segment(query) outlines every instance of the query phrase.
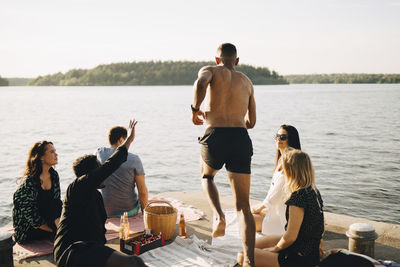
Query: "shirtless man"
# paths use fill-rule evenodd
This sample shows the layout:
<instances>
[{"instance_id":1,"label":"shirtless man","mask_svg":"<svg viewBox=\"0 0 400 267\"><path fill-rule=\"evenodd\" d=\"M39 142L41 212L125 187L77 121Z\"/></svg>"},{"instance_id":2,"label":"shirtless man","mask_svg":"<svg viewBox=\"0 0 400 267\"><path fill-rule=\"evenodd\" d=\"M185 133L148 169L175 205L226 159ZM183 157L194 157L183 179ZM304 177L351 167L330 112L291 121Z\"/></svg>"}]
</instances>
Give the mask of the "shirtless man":
<instances>
[{"instance_id":1,"label":"shirtless man","mask_svg":"<svg viewBox=\"0 0 400 267\"><path fill-rule=\"evenodd\" d=\"M252 143L246 130L254 127L256 120L256 111L253 86L249 78L242 73L235 71L235 67L238 63L237 53L234 45L225 42L218 47L216 60L217 66L206 66L200 69L197 79L194 84L194 101L192 105L192 120L195 125L202 125L205 120L207 126L204 136L200 139L202 162L201 166L202 186L208 197L211 206L216 214L217 220L217 225L213 232L213 237L223 236L225 232L225 218L220 204L218 191L213 179L217 172L225 165L233 194L240 224L240 230L243 246L244 266L254 266L255 223L249 205L250 177L250 167L252 152ZM208 98L206 102L204 112L199 108L208 93Z\"/></svg>"}]
</instances>

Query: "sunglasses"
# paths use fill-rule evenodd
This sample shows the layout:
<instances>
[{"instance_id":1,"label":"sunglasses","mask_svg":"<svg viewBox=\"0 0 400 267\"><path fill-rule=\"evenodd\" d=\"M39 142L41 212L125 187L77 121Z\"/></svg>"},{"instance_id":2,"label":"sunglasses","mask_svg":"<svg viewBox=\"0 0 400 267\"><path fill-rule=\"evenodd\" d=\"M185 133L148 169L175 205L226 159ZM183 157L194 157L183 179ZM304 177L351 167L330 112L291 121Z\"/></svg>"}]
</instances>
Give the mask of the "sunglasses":
<instances>
[{"instance_id":1,"label":"sunglasses","mask_svg":"<svg viewBox=\"0 0 400 267\"><path fill-rule=\"evenodd\" d=\"M275 140L279 138L282 142L283 141L287 140L288 136L287 134L276 134L275 136Z\"/></svg>"}]
</instances>

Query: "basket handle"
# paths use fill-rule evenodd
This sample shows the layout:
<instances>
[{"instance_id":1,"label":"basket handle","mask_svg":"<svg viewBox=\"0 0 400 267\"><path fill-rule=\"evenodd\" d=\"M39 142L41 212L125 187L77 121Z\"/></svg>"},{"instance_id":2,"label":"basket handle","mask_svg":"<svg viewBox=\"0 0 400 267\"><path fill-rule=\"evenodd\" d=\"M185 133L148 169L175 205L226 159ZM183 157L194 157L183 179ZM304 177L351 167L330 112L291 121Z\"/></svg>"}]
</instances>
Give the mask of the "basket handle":
<instances>
[{"instance_id":1,"label":"basket handle","mask_svg":"<svg viewBox=\"0 0 400 267\"><path fill-rule=\"evenodd\" d=\"M146 206L145 209L148 207L152 204L157 203L161 203L168 204L171 208L175 209L171 204L169 201L165 200L150 200Z\"/></svg>"}]
</instances>

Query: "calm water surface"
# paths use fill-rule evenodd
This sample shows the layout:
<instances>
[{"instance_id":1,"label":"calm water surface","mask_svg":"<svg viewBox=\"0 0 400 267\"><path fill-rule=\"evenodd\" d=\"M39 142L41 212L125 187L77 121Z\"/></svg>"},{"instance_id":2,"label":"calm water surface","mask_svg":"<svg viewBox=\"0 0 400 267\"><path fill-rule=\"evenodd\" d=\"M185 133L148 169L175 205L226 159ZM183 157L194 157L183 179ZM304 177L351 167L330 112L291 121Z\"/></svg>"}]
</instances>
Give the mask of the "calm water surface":
<instances>
[{"instance_id":1,"label":"calm water surface","mask_svg":"<svg viewBox=\"0 0 400 267\"><path fill-rule=\"evenodd\" d=\"M199 146L196 138L204 133L204 127L192 125L190 106L193 92L191 86L142 87L5 87L0 89L0 226L11 224L12 196L17 187L16 178L22 175L28 151L34 142L45 139L53 142L59 155L59 163L56 168L60 175L62 195L73 178L72 162L81 155L93 152L99 146L107 146L107 130L116 125L126 125L132 116L139 121L136 132L136 138L130 150L140 156L144 165L149 193L154 194L167 191L201 190L199 170ZM324 200L326 211L391 223L400 224L400 113L400 85L375 85L301 85L255 86L257 109L257 125L249 132L253 141L254 153L252 164L251 198L261 200L265 197L270 183L275 152L273 136L282 123L294 125L299 131L303 150L311 156L316 174L316 181ZM215 179L221 194L231 194L225 171L220 171Z\"/></svg>"}]
</instances>

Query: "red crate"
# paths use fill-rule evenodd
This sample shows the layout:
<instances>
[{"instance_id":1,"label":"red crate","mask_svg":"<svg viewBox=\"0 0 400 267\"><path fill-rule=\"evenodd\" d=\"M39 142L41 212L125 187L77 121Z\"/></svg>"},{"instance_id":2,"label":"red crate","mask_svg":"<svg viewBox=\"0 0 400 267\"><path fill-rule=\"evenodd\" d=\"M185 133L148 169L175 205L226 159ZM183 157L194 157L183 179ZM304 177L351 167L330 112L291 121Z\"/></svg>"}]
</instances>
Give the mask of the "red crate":
<instances>
[{"instance_id":1,"label":"red crate","mask_svg":"<svg viewBox=\"0 0 400 267\"><path fill-rule=\"evenodd\" d=\"M148 234L144 231L140 232L137 232L129 235L129 239L120 239L120 251L128 254L135 255L139 255L145 252L153 249L159 247L164 246L165 244L164 234L160 232L160 235Z\"/></svg>"}]
</instances>

